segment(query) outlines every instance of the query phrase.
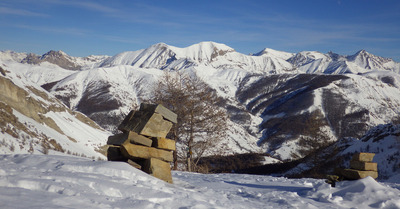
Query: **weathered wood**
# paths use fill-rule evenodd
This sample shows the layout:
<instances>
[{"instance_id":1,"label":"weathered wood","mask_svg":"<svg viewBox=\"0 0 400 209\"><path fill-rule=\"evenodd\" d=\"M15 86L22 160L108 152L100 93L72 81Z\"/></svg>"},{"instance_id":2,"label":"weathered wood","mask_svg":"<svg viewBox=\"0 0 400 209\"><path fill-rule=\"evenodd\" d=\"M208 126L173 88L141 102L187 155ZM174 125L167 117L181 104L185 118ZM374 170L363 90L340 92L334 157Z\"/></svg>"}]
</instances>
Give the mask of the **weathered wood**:
<instances>
[{"instance_id":1,"label":"weathered wood","mask_svg":"<svg viewBox=\"0 0 400 209\"><path fill-rule=\"evenodd\" d=\"M163 116L163 118L173 123L177 123L177 114L176 114L162 105L160 104L158 105L154 104L150 104L142 103L140 107L140 111L144 111L153 113L157 113Z\"/></svg>"},{"instance_id":2,"label":"weathered wood","mask_svg":"<svg viewBox=\"0 0 400 209\"><path fill-rule=\"evenodd\" d=\"M165 181L169 183L173 183L171 172L170 164L161 160L153 158L149 158L151 159L146 160L143 167L143 171L155 177Z\"/></svg>"},{"instance_id":3,"label":"weathered wood","mask_svg":"<svg viewBox=\"0 0 400 209\"><path fill-rule=\"evenodd\" d=\"M152 138L153 142L152 146L156 148L161 149L175 151L176 149L176 145L175 140L168 139L161 137L154 137L156 138Z\"/></svg>"},{"instance_id":4,"label":"weathered wood","mask_svg":"<svg viewBox=\"0 0 400 209\"><path fill-rule=\"evenodd\" d=\"M372 162L373 158L375 155L375 153L357 153L353 155L352 160L353 161L369 162Z\"/></svg>"},{"instance_id":5,"label":"weathered wood","mask_svg":"<svg viewBox=\"0 0 400 209\"><path fill-rule=\"evenodd\" d=\"M368 162L354 161L350 161L350 168L358 170L367 171L378 171L377 164L378 163Z\"/></svg>"},{"instance_id":6,"label":"weathered wood","mask_svg":"<svg viewBox=\"0 0 400 209\"><path fill-rule=\"evenodd\" d=\"M107 143L107 144L112 145L116 145L120 146L128 140L130 141L130 143L138 144L147 146L151 146L153 142L152 140L144 136L143 136L131 131L127 132L126 132L114 135L109 137Z\"/></svg>"},{"instance_id":7,"label":"weathered wood","mask_svg":"<svg viewBox=\"0 0 400 209\"><path fill-rule=\"evenodd\" d=\"M345 179L355 180L364 178L368 176L370 176L375 179L378 177L378 172L376 171L362 171L351 169L343 169L339 172L341 172L341 175L345 177Z\"/></svg>"},{"instance_id":8,"label":"weathered wood","mask_svg":"<svg viewBox=\"0 0 400 209\"><path fill-rule=\"evenodd\" d=\"M169 151L158 149L152 147L148 147L140 145L130 144L132 143L125 142L121 147L121 151L124 156L130 159L135 160L136 158L140 158L145 159L155 158L169 162L173 162L173 152Z\"/></svg>"}]
</instances>

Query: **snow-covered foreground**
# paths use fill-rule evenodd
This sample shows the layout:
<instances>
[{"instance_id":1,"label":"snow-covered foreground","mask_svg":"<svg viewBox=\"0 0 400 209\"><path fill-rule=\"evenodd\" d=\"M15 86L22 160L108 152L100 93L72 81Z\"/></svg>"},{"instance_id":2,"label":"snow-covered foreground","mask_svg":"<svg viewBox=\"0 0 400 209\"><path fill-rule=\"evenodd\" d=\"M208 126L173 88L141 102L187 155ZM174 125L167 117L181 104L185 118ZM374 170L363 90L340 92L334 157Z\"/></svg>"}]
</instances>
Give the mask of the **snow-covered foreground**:
<instances>
[{"instance_id":1,"label":"snow-covered foreground","mask_svg":"<svg viewBox=\"0 0 400 209\"><path fill-rule=\"evenodd\" d=\"M379 183L368 177L363 180L343 182L332 188L322 180L308 179L290 179L278 177L250 175L228 174L199 174L183 172L173 172L174 184L169 184L148 175L124 163L118 162L94 161L84 158L64 156L36 155L0 155L0 208L247 208L352 208L400 208L400 183Z\"/></svg>"}]
</instances>

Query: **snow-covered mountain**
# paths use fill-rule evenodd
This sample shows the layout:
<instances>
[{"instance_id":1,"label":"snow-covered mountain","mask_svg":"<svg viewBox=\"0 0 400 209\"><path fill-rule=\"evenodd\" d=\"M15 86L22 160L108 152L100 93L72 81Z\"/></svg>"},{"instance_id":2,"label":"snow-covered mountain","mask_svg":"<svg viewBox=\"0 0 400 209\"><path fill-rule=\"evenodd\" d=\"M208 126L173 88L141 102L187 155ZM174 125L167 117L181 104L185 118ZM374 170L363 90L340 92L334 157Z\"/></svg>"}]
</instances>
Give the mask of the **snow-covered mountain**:
<instances>
[{"instance_id":1,"label":"snow-covered mountain","mask_svg":"<svg viewBox=\"0 0 400 209\"><path fill-rule=\"evenodd\" d=\"M184 48L173 47L163 43L156 44L146 49L129 52L123 52L112 57L100 56L89 58L77 58L71 57L62 52L50 52L38 57L39 62L28 64L28 54L9 52L1 52L0 61L11 67L15 75L41 86L63 102L68 108L82 112L111 132L131 108L150 96L152 88L165 71L176 70L196 74L218 92L225 102L224 106L230 115L228 137L207 154L220 153L225 154L255 152L267 152L282 160L286 160L302 158L317 148L325 146L344 137L360 137L370 128L383 123L388 123L400 113L400 63L367 53L363 50L353 55L339 55L332 52L325 54L319 52L309 51L294 53L283 52L267 48L252 55L242 54L223 44L211 42L203 42ZM77 71L67 70L63 63L56 60L67 60L75 66L80 66Z\"/></svg>"},{"instance_id":2,"label":"snow-covered mountain","mask_svg":"<svg viewBox=\"0 0 400 209\"><path fill-rule=\"evenodd\" d=\"M60 50L61 51L56 51L52 50L42 55L38 55L31 53L18 53L11 51L0 51L0 60L5 61L13 61L21 63L25 63L33 65L39 65L43 63L52 64L56 65L64 69L71 70L83 70L90 69L96 67L103 61L110 57L103 55L93 55L86 57L73 57Z\"/></svg>"},{"instance_id":3,"label":"snow-covered mountain","mask_svg":"<svg viewBox=\"0 0 400 209\"><path fill-rule=\"evenodd\" d=\"M400 99L400 75L390 72L382 72L378 71L365 74L361 76L352 74L338 75L309 74L261 75L250 76L245 78L236 94L238 100L254 115L260 116L263 120L259 125L262 135L259 139L258 144L280 159L294 159L303 157L313 150L344 137L360 137L371 127L380 124L389 123L399 115Z\"/></svg>"},{"instance_id":4,"label":"snow-covered mountain","mask_svg":"<svg viewBox=\"0 0 400 209\"><path fill-rule=\"evenodd\" d=\"M339 140L326 148L320 150L304 159L303 162L285 173L285 175L296 175L309 176L315 173L334 173L334 169L339 167L344 168L349 168L352 155L357 152L370 152L375 153L373 161L378 164L378 179L387 179L400 174L400 124L395 125L390 123L391 124L379 125L369 130L366 134L359 138L346 137Z\"/></svg>"},{"instance_id":5,"label":"snow-covered mountain","mask_svg":"<svg viewBox=\"0 0 400 209\"><path fill-rule=\"evenodd\" d=\"M241 69L253 72L275 72L282 73L293 70L291 64L287 62L280 56L251 56L242 54L237 52L233 49L223 44L211 42L202 42L185 48L172 47L163 43L156 44L146 49L132 52L124 52L116 55L104 61L101 65L101 67L107 67L125 65L130 65L136 68L176 69L177 70L186 69L195 66L208 66L217 69Z\"/></svg>"},{"instance_id":6,"label":"snow-covered mountain","mask_svg":"<svg viewBox=\"0 0 400 209\"><path fill-rule=\"evenodd\" d=\"M339 74L353 74L364 73L372 71L392 71L398 73L400 72L400 63L395 63L392 59L380 57L369 53L364 50L360 50L360 51L353 55L345 56L330 52L326 54L320 53L321 52L309 51L301 52L288 59L287 61L294 65L299 71L309 73Z\"/></svg>"},{"instance_id":7,"label":"snow-covered mountain","mask_svg":"<svg viewBox=\"0 0 400 209\"><path fill-rule=\"evenodd\" d=\"M83 156L95 159L105 159L104 150L101 149L105 144L109 133L83 114L71 110L49 93L26 77L18 70L23 69L25 65L15 63L11 65L3 63L0 66L1 70L0 79L0 150L0 154L18 153L72 155ZM36 76L31 76L34 80Z\"/></svg>"}]
</instances>

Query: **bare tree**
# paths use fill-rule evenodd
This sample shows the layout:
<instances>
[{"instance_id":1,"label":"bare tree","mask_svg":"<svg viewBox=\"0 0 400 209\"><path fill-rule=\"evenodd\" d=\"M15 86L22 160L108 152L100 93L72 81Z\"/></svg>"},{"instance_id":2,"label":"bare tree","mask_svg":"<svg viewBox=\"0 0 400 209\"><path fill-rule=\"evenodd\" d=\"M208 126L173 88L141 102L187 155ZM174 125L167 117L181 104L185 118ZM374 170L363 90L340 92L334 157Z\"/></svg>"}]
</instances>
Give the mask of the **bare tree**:
<instances>
[{"instance_id":1,"label":"bare tree","mask_svg":"<svg viewBox=\"0 0 400 209\"><path fill-rule=\"evenodd\" d=\"M211 147L225 136L227 115L225 109L220 107L222 103L217 95L215 90L212 89L195 74L191 75L175 71L173 72L165 72L164 76L159 81L153 91L153 95L152 102L161 104L173 111L178 115L178 123L173 126L170 137L181 144L181 149L174 153L174 169L177 169L177 162L178 158L187 162L187 170L192 171L205 151Z\"/></svg>"}]
</instances>

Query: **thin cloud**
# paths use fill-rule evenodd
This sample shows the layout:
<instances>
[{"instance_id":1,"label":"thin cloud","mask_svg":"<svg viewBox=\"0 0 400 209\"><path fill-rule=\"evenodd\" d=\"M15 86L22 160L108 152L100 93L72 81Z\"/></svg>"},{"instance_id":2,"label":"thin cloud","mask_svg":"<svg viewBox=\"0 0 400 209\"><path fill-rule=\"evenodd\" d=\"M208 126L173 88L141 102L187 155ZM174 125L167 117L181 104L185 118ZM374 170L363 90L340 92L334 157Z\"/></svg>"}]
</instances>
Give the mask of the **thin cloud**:
<instances>
[{"instance_id":1,"label":"thin cloud","mask_svg":"<svg viewBox=\"0 0 400 209\"><path fill-rule=\"evenodd\" d=\"M48 33L56 33L72 35L77 36L84 36L88 35L90 31L77 28L63 28L53 27L39 26L23 25L19 24L21 25L15 25L14 27L31 30L43 32Z\"/></svg>"},{"instance_id":2,"label":"thin cloud","mask_svg":"<svg viewBox=\"0 0 400 209\"><path fill-rule=\"evenodd\" d=\"M27 16L34 17L49 17L49 15L41 13L34 12L26 10L21 9L17 9L6 7L0 7L0 14L7 15Z\"/></svg>"},{"instance_id":3,"label":"thin cloud","mask_svg":"<svg viewBox=\"0 0 400 209\"><path fill-rule=\"evenodd\" d=\"M66 1L62 0L42 0L41 2L47 5L60 5L76 7L78 8L90 10L108 14L113 13L117 14L121 10L107 6L102 5L104 4L99 4L94 2L84 1L80 1L70 0Z\"/></svg>"}]
</instances>

